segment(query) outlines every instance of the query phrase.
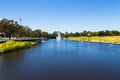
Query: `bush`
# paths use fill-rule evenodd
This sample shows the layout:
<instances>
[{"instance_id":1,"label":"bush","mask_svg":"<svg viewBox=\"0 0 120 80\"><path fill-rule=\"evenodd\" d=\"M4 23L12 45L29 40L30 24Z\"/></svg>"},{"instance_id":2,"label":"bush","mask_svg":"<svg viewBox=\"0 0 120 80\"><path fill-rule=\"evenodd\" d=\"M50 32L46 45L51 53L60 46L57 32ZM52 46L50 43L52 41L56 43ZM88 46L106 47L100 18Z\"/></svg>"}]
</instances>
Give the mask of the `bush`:
<instances>
[{"instance_id":1,"label":"bush","mask_svg":"<svg viewBox=\"0 0 120 80\"><path fill-rule=\"evenodd\" d=\"M15 47L17 51L18 50L25 48L23 46L23 45L18 45Z\"/></svg>"},{"instance_id":2,"label":"bush","mask_svg":"<svg viewBox=\"0 0 120 80\"><path fill-rule=\"evenodd\" d=\"M13 47L8 47L4 49L4 52L10 52L15 50L17 48Z\"/></svg>"},{"instance_id":3,"label":"bush","mask_svg":"<svg viewBox=\"0 0 120 80\"><path fill-rule=\"evenodd\" d=\"M24 42L16 42L15 44L11 44L12 42L11 41L6 42L6 44L5 44L6 46L5 47L2 47L3 44L0 44L0 49L3 50L4 52L12 52L13 51L21 50L21 49L29 48L36 44L37 42L26 42L24 41ZM11 44L11 45L10 45Z\"/></svg>"},{"instance_id":4,"label":"bush","mask_svg":"<svg viewBox=\"0 0 120 80\"><path fill-rule=\"evenodd\" d=\"M33 45L29 42L28 42L27 43L26 42L24 46L25 48L29 48Z\"/></svg>"}]
</instances>

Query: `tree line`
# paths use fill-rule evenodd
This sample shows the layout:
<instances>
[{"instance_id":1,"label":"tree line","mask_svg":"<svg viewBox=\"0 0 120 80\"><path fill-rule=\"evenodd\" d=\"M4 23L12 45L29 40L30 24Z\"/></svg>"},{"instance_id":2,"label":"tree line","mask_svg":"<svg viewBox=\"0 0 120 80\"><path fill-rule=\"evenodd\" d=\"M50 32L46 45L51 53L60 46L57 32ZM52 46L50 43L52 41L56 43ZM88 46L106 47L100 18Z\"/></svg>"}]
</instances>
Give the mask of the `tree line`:
<instances>
[{"instance_id":1,"label":"tree line","mask_svg":"<svg viewBox=\"0 0 120 80\"><path fill-rule=\"evenodd\" d=\"M9 20L5 18L1 20L0 21L0 33L5 33L5 37L10 37L8 38L15 37L48 37L49 36L48 32L43 31L39 29L35 30L33 30L30 28L31 27L25 26L18 24L18 22L13 20Z\"/></svg>"},{"instance_id":2,"label":"tree line","mask_svg":"<svg viewBox=\"0 0 120 80\"><path fill-rule=\"evenodd\" d=\"M28 26L24 26L17 23L19 22L13 20L9 20L5 18L1 20L0 21L0 33L5 33L5 37L10 37L8 38L15 37L45 37L47 38L52 37L56 37L58 33L58 31L54 31L54 32L50 34L50 33L43 31L39 29L33 30L29 27ZM104 30L106 31L102 30L104 31L98 31L94 32L90 31L77 32L73 33L72 32L68 33L70 32L61 33L62 37L72 37L87 36L118 36L120 35L120 31L114 30Z\"/></svg>"},{"instance_id":3,"label":"tree line","mask_svg":"<svg viewBox=\"0 0 120 80\"><path fill-rule=\"evenodd\" d=\"M74 33L70 32L72 33L64 32L66 33L62 35L65 37L73 37L86 36L119 36L120 35L120 31L114 30L104 30L106 31L103 30L101 31L93 32L89 31L77 32Z\"/></svg>"},{"instance_id":4,"label":"tree line","mask_svg":"<svg viewBox=\"0 0 120 80\"><path fill-rule=\"evenodd\" d=\"M74 37L87 36L120 36L120 31L114 30L106 30L104 31L103 29L102 31L98 31L94 32L90 31L76 32L75 33L69 32L71 33L67 32L63 33L61 31L61 36L66 38L69 37ZM57 31L55 31L51 34L48 35L51 37L56 37L57 35Z\"/></svg>"}]
</instances>

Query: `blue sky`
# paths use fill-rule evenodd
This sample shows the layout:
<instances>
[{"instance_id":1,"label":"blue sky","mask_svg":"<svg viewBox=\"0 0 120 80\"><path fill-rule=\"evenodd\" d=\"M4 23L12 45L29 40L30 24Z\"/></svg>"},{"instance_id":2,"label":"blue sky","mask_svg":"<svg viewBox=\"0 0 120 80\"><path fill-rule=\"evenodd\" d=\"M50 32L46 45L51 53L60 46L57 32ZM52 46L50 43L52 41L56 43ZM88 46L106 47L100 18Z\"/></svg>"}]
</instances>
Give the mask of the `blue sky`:
<instances>
[{"instance_id":1,"label":"blue sky","mask_svg":"<svg viewBox=\"0 0 120 80\"><path fill-rule=\"evenodd\" d=\"M5 18L17 20L18 22L20 17L22 19L22 23L23 25L27 25L33 29L41 29L41 30L50 32L57 31L66 32L64 31L73 32L80 32L85 30L96 31L109 29L107 30L120 30L120 0L0 0L0 18Z\"/></svg>"}]
</instances>

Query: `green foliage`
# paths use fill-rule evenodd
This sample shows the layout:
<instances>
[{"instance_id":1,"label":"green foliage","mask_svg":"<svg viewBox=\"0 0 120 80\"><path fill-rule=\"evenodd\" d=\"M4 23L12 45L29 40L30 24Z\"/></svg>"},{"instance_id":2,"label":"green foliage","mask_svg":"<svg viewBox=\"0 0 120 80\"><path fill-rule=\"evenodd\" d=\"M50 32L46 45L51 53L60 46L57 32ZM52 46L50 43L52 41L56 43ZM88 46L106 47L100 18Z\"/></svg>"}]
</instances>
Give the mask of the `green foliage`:
<instances>
[{"instance_id":1,"label":"green foliage","mask_svg":"<svg viewBox=\"0 0 120 80\"><path fill-rule=\"evenodd\" d=\"M6 38L7 37L11 38L11 36L16 37L30 36L31 31L32 31L29 27L20 25L15 21L11 20L3 19L1 20L0 21L0 32L1 32L6 34Z\"/></svg>"},{"instance_id":2,"label":"green foliage","mask_svg":"<svg viewBox=\"0 0 120 80\"><path fill-rule=\"evenodd\" d=\"M55 31L51 34L48 35L51 37L56 37L58 33L56 32L58 31Z\"/></svg>"},{"instance_id":3,"label":"green foliage","mask_svg":"<svg viewBox=\"0 0 120 80\"><path fill-rule=\"evenodd\" d=\"M29 48L33 45L29 42L25 43L25 46L23 47L28 48Z\"/></svg>"},{"instance_id":4,"label":"green foliage","mask_svg":"<svg viewBox=\"0 0 120 80\"><path fill-rule=\"evenodd\" d=\"M24 46L22 45L18 45L14 48L17 50L20 50L24 48Z\"/></svg>"},{"instance_id":5,"label":"green foliage","mask_svg":"<svg viewBox=\"0 0 120 80\"><path fill-rule=\"evenodd\" d=\"M42 32L42 37L46 37L46 39L49 35L48 32Z\"/></svg>"},{"instance_id":6,"label":"green foliage","mask_svg":"<svg viewBox=\"0 0 120 80\"><path fill-rule=\"evenodd\" d=\"M86 36L119 36L120 34L120 32L116 30L111 30L113 31L107 30L105 31L99 31L97 32L85 31L78 33L80 32L71 33L73 32L69 33L67 32L64 34L66 38L69 37L73 37Z\"/></svg>"},{"instance_id":7,"label":"green foliage","mask_svg":"<svg viewBox=\"0 0 120 80\"><path fill-rule=\"evenodd\" d=\"M17 22L13 20L9 20L4 18L5 19L0 20L0 33L5 33L7 38L8 36L10 40L11 36L14 37L48 37L48 33L47 32L43 32L39 29L31 31L33 30L27 26L19 25L18 22Z\"/></svg>"},{"instance_id":8,"label":"green foliage","mask_svg":"<svg viewBox=\"0 0 120 80\"><path fill-rule=\"evenodd\" d=\"M17 48L13 47L8 47L4 49L4 52L10 52L15 50Z\"/></svg>"},{"instance_id":9,"label":"green foliage","mask_svg":"<svg viewBox=\"0 0 120 80\"><path fill-rule=\"evenodd\" d=\"M41 37L42 35L42 31L39 29L32 31L31 36L32 37Z\"/></svg>"},{"instance_id":10,"label":"green foliage","mask_svg":"<svg viewBox=\"0 0 120 80\"><path fill-rule=\"evenodd\" d=\"M41 29L33 30L27 26L19 25L18 22L17 22L13 20L8 20L4 18L5 19L0 20L0 33L4 33L7 35L5 36L11 38L11 36L14 37L47 37L45 38L52 37L56 37L57 35L57 31L55 31L51 34L47 34L49 33L44 31L39 30ZM108 30L102 31L104 30L100 31L94 32L89 31L77 32L74 33L70 32L71 33L65 32L65 34L63 33L61 33L62 37L67 37L65 38L69 37L73 37L86 36L116 36L120 35L120 32L116 30L111 30L113 31ZM91 35L88 35L89 34Z\"/></svg>"},{"instance_id":11,"label":"green foliage","mask_svg":"<svg viewBox=\"0 0 120 80\"><path fill-rule=\"evenodd\" d=\"M22 41L13 43L15 42L13 41L9 41L5 42L6 44L7 45L3 47L2 45L5 43L1 43L0 46L0 50L4 50L2 51L7 52L15 51L27 48L29 48L37 43L36 40L34 43L33 41L31 42Z\"/></svg>"}]
</instances>

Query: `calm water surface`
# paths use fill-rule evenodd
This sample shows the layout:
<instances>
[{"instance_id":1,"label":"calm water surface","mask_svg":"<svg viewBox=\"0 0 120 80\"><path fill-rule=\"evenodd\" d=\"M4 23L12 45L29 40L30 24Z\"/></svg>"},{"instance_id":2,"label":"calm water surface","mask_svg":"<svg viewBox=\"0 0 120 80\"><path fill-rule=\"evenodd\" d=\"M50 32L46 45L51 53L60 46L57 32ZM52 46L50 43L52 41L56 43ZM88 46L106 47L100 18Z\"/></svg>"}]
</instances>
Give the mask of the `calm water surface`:
<instances>
[{"instance_id":1,"label":"calm water surface","mask_svg":"<svg viewBox=\"0 0 120 80\"><path fill-rule=\"evenodd\" d=\"M63 40L59 43L55 40L49 40L47 41L42 43L35 46L34 47L27 50L25 50L14 52L9 54L1 55L0 58L0 80L120 80L120 45L109 44L97 43L92 43L75 41Z\"/></svg>"}]
</instances>

